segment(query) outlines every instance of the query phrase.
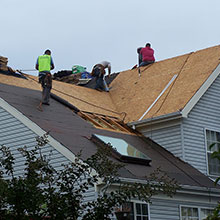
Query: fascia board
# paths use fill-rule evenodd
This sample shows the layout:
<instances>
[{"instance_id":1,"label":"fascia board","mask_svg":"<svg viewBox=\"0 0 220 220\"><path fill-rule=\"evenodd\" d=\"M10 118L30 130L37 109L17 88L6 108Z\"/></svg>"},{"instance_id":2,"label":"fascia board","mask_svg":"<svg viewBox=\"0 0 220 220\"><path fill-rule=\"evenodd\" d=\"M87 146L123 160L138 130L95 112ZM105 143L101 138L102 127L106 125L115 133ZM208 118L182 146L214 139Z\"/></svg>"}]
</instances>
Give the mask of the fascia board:
<instances>
[{"instance_id":1,"label":"fascia board","mask_svg":"<svg viewBox=\"0 0 220 220\"><path fill-rule=\"evenodd\" d=\"M216 68L204 83L194 95L189 101L186 105L181 112L183 117L187 117L189 113L199 100L202 96L207 90L218 76L219 76L220 72L220 63Z\"/></svg>"},{"instance_id":2,"label":"fascia board","mask_svg":"<svg viewBox=\"0 0 220 220\"><path fill-rule=\"evenodd\" d=\"M182 116L181 112L177 111L179 112L176 112L160 116L152 118L145 119L140 121L136 121L129 123L128 122L128 126L135 127L143 127L148 125L148 124L152 125L153 124L157 124L163 122L165 122L177 119L182 118Z\"/></svg>"},{"instance_id":3,"label":"fascia board","mask_svg":"<svg viewBox=\"0 0 220 220\"><path fill-rule=\"evenodd\" d=\"M196 186L184 185L180 185L181 187L181 189L177 190L177 192L182 193L187 191L189 193L197 195L211 195L211 192L213 196L218 197L220 198L220 189L216 188L210 188L203 186ZM149 183L145 180L136 179L126 178L120 178L121 181L127 183L139 183L144 184Z\"/></svg>"}]
</instances>

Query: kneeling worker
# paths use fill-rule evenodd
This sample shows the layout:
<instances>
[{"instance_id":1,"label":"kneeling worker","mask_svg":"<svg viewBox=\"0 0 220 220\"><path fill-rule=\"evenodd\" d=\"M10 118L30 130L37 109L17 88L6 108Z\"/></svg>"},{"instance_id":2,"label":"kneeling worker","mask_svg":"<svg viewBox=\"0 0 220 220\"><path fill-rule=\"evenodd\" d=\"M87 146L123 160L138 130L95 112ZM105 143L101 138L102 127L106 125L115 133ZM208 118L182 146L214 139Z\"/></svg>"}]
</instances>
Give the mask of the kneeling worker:
<instances>
[{"instance_id":1,"label":"kneeling worker","mask_svg":"<svg viewBox=\"0 0 220 220\"><path fill-rule=\"evenodd\" d=\"M36 68L39 72L39 82L41 83L42 87L42 100L39 107L41 110L41 106L42 104L49 105L50 93L52 86L52 77L50 72L53 68L54 70L54 64L51 56L51 52L50 50L46 50L44 54L38 57L36 65Z\"/></svg>"},{"instance_id":2,"label":"kneeling worker","mask_svg":"<svg viewBox=\"0 0 220 220\"><path fill-rule=\"evenodd\" d=\"M154 50L151 47L150 43L147 43L145 47L140 50L140 54L142 58L142 61L139 66L145 66L151 64L155 62L154 54Z\"/></svg>"},{"instance_id":3,"label":"kneeling worker","mask_svg":"<svg viewBox=\"0 0 220 220\"><path fill-rule=\"evenodd\" d=\"M109 92L109 89L105 80L105 69L108 68L108 76L110 76L111 70L111 66L110 62L106 61L102 61L104 62L101 62L95 65L92 70L91 75L96 77L96 84L95 88L96 90Z\"/></svg>"}]
</instances>

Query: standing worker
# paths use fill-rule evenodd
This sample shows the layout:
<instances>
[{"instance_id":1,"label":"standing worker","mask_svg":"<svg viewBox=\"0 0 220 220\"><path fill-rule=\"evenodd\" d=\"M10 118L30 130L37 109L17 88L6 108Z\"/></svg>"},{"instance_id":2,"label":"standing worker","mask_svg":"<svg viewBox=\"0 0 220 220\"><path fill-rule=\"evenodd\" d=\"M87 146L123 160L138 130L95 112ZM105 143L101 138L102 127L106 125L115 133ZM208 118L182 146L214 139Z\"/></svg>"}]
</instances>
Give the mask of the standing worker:
<instances>
[{"instance_id":1,"label":"standing worker","mask_svg":"<svg viewBox=\"0 0 220 220\"><path fill-rule=\"evenodd\" d=\"M139 66L145 66L151 64L155 62L154 51L151 47L151 44L149 43L147 43L145 47L140 50L140 54L142 58L142 61Z\"/></svg>"},{"instance_id":2,"label":"standing worker","mask_svg":"<svg viewBox=\"0 0 220 220\"><path fill-rule=\"evenodd\" d=\"M111 70L111 66L110 62L106 61L102 61L104 62L101 62L95 65L92 70L91 75L96 77L96 84L95 88L96 90L109 92L109 89L105 80L105 69L108 68L108 77L110 76Z\"/></svg>"},{"instance_id":3,"label":"standing worker","mask_svg":"<svg viewBox=\"0 0 220 220\"><path fill-rule=\"evenodd\" d=\"M50 93L52 86L52 77L50 72L53 68L54 70L54 64L51 55L51 51L47 49L44 54L38 57L36 65L36 68L39 72L39 83L41 83L42 87L42 100L39 106L39 109L42 110L41 108L42 104L49 105L50 105L49 101L50 97Z\"/></svg>"}]
</instances>

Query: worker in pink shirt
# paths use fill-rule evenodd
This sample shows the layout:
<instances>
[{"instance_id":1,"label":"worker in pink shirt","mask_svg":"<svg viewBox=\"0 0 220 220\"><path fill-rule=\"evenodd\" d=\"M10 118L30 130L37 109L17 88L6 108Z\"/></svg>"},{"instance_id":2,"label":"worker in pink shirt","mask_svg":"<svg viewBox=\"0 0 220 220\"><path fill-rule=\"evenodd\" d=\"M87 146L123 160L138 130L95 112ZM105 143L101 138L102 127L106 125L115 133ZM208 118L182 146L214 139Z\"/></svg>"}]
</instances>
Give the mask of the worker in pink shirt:
<instances>
[{"instance_id":1,"label":"worker in pink shirt","mask_svg":"<svg viewBox=\"0 0 220 220\"><path fill-rule=\"evenodd\" d=\"M151 47L150 43L147 43L145 47L141 49L140 54L142 58L142 61L139 66L145 66L151 64L155 62L154 51Z\"/></svg>"}]
</instances>

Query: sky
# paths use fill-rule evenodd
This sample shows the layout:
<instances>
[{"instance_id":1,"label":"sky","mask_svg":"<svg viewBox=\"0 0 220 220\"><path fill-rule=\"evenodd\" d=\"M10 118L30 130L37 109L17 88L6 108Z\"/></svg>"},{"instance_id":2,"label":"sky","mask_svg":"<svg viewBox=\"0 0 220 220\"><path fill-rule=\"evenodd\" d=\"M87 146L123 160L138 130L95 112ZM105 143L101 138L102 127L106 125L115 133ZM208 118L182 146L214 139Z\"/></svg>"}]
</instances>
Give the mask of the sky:
<instances>
[{"instance_id":1,"label":"sky","mask_svg":"<svg viewBox=\"0 0 220 220\"><path fill-rule=\"evenodd\" d=\"M37 75L37 72L27 70L35 69L35 64L38 56L43 54L46 49L51 49L55 67L52 73L62 70L71 70L73 65L80 65L86 67L89 72L95 64L105 60L111 62L112 68L112 72L119 72L132 68L137 62L137 48L143 46L149 41L155 52L156 61L166 59L220 44L220 30L219 26L220 16L220 0L186 0L182 1L172 0L62 0L0 0L1 6L0 21L0 56L4 56L8 58L8 65L14 69L24 70L30 74Z\"/></svg>"}]
</instances>

